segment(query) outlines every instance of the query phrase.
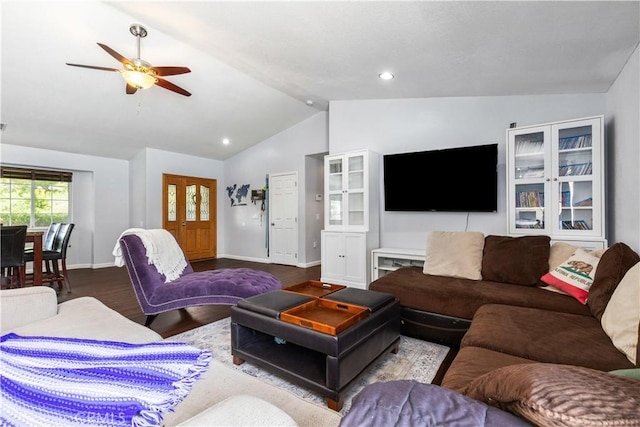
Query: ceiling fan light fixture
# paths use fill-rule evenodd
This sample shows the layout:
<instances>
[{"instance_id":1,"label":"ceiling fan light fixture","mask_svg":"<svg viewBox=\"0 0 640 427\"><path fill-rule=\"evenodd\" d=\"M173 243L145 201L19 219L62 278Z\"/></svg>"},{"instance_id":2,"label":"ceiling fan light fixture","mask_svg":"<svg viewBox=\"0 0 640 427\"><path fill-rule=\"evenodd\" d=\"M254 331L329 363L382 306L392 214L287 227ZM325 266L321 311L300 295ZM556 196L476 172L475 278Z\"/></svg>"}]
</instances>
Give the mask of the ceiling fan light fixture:
<instances>
[{"instance_id":1,"label":"ceiling fan light fixture","mask_svg":"<svg viewBox=\"0 0 640 427\"><path fill-rule=\"evenodd\" d=\"M121 72L122 76L127 83L127 84L140 89L146 89L152 86L156 83L157 79L152 75L140 71L132 70L125 70Z\"/></svg>"}]
</instances>

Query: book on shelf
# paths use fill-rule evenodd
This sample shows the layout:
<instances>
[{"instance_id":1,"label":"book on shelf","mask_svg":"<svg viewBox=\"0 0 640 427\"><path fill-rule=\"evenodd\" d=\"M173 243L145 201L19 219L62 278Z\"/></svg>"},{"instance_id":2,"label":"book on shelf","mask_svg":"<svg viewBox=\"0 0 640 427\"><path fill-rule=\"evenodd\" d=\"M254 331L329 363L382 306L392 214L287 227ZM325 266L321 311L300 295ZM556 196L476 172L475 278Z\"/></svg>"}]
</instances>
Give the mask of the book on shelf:
<instances>
[{"instance_id":1,"label":"book on shelf","mask_svg":"<svg viewBox=\"0 0 640 427\"><path fill-rule=\"evenodd\" d=\"M575 220L573 221L561 221L562 229L567 230L591 230L591 227L583 220Z\"/></svg>"},{"instance_id":2,"label":"book on shelf","mask_svg":"<svg viewBox=\"0 0 640 427\"><path fill-rule=\"evenodd\" d=\"M588 175L592 175L592 165L591 161L586 163L576 164L563 165L559 167L559 176L571 176Z\"/></svg>"},{"instance_id":3,"label":"book on shelf","mask_svg":"<svg viewBox=\"0 0 640 427\"><path fill-rule=\"evenodd\" d=\"M575 136L569 137L564 137L559 139L559 149L562 150L576 149L585 148L592 148L592 134L586 134L584 135Z\"/></svg>"},{"instance_id":4,"label":"book on shelf","mask_svg":"<svg viewBox=\"0 0 640 427\"><path fill-rule=\"evenodd\" d=\"M521 191L516 193L516 208L523 207L544 207L544 192L536 191Z\"/></svg>"},{"instance_id":5,"label":"book on shelf","mask_svg":"<svg viewBox=\"0 0 640 427\"><path fill-rule=\"evenodd\" d=\"M593 206L593 202L591 197L590 197L574 203L573 206L576 207L589 207Z\"/></svg>"},{"instance_id":6,"label":"book on shelf","mask_svg":"<svg viewBox=\"0 0 640 427\"><path fill-rule=\"evenodd\" d=\"M543 154L543 141L519 140L517 140L515 146L515 155L532 154Z\"/></svg>"},{"instance_id":7,"label":"book on shelf","mask_svg":"<svg viewBox=\"0 0 640 427\"><path fill-rule=\"evenodd\" d=\"M516 227L516 228L527 229L542 229L544 228L544 224L542 221L534 219L516 219L515 223Z\"/></svg>"},{"instance_id":8,"label":"book on shelf","mask_svg":"<svg viewBox=\"0 0 640 427\"><path fill-rule=\"evenodd\" d=\"M578 207L592 207L592 199L591 197L572 203L571 198L571 191L561 191L561 205L563 208Z\"/></svg>"},{"instance_id":9,"label":"book on shelf","mask_svg":"<svg viewBox=\"0 0 640 427\"><path fill-rule=\"evenodd\" d=\"M540 178L544 177L544 169L542 168L529 168L525 170L523 174L521 174L521 178Z\"/></svg>"}]
</instances>

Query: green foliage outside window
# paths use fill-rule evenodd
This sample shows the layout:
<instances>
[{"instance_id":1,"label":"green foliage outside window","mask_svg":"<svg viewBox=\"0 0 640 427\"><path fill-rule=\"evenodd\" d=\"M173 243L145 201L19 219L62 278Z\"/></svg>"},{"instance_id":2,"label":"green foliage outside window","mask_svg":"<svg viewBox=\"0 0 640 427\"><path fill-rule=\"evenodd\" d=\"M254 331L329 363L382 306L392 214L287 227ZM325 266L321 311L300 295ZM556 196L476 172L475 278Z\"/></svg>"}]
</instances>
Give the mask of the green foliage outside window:
<instances>
[{"instance_id":1,"label":"green foliage outside window","mask_svg":"<svg viewBox=\"0 0 640 427\"><path fill-rule=\"evenodd\" d=\"M0 223L7 225L26 225L33 228L47 227L53 222L69 222L69 183L65 182L7 178L0 178Z\"/></svg>"}]
</instances>

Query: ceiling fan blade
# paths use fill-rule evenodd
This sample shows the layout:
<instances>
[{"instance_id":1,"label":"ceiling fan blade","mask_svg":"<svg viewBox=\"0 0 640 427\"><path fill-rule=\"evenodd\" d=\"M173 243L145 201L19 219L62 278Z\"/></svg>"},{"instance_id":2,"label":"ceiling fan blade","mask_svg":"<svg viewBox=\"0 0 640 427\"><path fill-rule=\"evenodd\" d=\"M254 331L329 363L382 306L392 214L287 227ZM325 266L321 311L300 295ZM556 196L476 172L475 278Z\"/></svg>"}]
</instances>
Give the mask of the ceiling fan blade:
<instances>
[{"instance_id":1,"label":"ceiling fan blade","mask_svg":"<svg viewBox=\"0 0 640 427\"><path fill-rule=\"evenodd\" d=\"M116 59L123 64L134 65L132 61L125 57L120 54L106 45L105 44L97 43L97 44L112 56Z\"/></svg>"},{"instance_id":2,"label":"ceiling fan blade","mask_svg":"<svg viewBox=\"0 0 640 427\"><path fill-rule=\"evenodd\" d=\"M155 84L164 88L175 92L185 96L191 96L191 93L190 93L176 85L170 82L160 78L157 78L157 80Z\"/></svg>"},{"instance_id":3,"label":"ceiling fan blade","mask_svg":"<svg viewBox=\"0 0 640 427\"><path fill-rule=\"evenodd\" d=\"M190 68L185 67L171 66L159 66L157 67L150 67L150 69L156 71L158 76L166 76L182 74L191 72Z\"/></svg>"},{"instance_id":4,"label":"ceiling fan blade","mask_svg":"<svg viewBox=\"0 0 640 427\"><path fill-rule=\"evenodd\" d=\"M110 71L117 71L115 72L121 71L118 69L106 67L103 67L86 65L69 63L66 63L66 65L78 67L93 69L99 70Z\"/></svg>"},{"instance_id":5,"label":"ceiling fan blade","mask_svg":"<svg viewBox=\"0 0 640 427\"><path fill-rule=\"evenodd\" d=\"M134 94L137 90L137 88L129 84L126 84L126 94Z\"/></svg>"}]
</instances>

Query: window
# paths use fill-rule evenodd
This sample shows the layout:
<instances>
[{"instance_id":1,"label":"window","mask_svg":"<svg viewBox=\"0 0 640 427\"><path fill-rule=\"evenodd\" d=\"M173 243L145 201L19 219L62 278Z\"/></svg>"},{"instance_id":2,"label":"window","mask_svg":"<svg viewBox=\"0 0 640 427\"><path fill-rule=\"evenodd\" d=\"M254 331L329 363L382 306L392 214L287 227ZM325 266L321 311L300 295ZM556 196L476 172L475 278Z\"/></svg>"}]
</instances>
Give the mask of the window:
<instances>
[{"instance_id":1,"label":"window","mask_svg":"<svg viewBox=\"0 0 640 427\"><path fill-rule=\"evenodd\" d=\"M26 225L30 228L42 228L47 227L53 222L69 222L70 210L70 185L72 174L67 172L17 168L1 166L0 172L0 223L7 225Z\"/></svg>"}]
</instances>

